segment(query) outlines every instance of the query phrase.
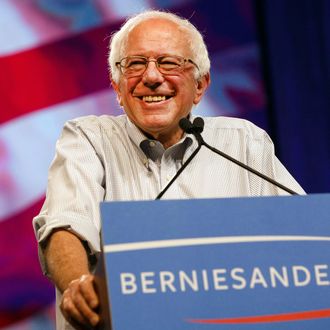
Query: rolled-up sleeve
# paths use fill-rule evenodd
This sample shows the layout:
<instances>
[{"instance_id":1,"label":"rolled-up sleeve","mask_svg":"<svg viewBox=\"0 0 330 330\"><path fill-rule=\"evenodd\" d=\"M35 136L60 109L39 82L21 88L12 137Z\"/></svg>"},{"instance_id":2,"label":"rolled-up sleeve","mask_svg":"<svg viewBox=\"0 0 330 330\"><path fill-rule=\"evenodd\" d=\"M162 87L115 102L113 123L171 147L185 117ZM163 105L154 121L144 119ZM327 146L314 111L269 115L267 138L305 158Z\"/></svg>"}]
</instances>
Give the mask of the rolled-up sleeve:
<instances>
[{"instance_id":1,"label":"rolled-up sleeve","mask_svg":"<svg viewBox=\"0 0 330 330\"><path fill-rule=\"evenodd\" d=\"M99 237L100 223L99 203L104 200L104 169L101 157L97 152L93 144L98 139L96 131L81 128L77 121L71 121L66 123L63 129L62 134L56 145L56 152L55 157L50 167L48 179L48 186L45 201L39 215L33 219L34 230L39 244L39 257L44 273L47 273L43 251L44 243L54 229L60 228L64 228L74 233L80 238L87 242L91 255L100 251L100 241Z\"/></svg>"}]
</instances>

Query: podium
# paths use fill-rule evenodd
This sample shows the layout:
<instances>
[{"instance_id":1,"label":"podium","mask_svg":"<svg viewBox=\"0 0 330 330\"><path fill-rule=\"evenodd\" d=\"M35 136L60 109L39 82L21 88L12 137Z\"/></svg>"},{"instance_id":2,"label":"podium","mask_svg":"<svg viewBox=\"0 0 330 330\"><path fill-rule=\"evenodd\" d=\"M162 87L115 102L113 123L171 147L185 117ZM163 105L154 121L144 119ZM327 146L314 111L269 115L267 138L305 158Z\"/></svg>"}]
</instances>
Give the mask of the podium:
<instances>
[{"instance_id":1,"label":"podium","mask_svg":"<svg viewBox=\"0 0 330 330\"><path fill-rule=\"evenodd\" d=\"M130 202L107 202L101 204L102 224L102 255L98 272L99 290L102 297L101 309L104 316L103 329L124 330L186 330L190 329L281 330L320 330L330 329L330 194L304 196L208 199L202 200L173 200Z\"/></svg>"}]
</instances>

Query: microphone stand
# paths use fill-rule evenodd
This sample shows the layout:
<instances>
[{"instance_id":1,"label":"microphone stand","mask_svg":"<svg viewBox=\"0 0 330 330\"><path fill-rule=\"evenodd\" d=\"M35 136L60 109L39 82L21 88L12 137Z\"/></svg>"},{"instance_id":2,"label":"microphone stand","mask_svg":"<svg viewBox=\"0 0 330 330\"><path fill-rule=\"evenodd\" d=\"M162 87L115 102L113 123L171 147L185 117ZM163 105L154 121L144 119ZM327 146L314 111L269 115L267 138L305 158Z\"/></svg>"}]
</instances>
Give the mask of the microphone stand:
<instances>
[{"instance_id":1,"label":"microphone stand","mask_svg":"<svg viewBox=\"0 0 330 330\"><path fill-rule=\"evenodd\" d=\"M157 196L155 199L156 200L160 199L165 193L172 184L178 177L183 171L195 156L199 151L200 150L202 145L198 139L198 146L186 161L177 172L175 175L166 186Z\"/></svg>"},{"instance_id":2,"label":"microphone stand","mask_svg":"<svg viewBox=\"0 0 330 330\"><path fill-rule=\"evenodd\" d=\"M285 186L251 167L243 163L223 152L213 147L206 143L201 135L204 127L204 121L201 117L197 117L192 124L187 118L182 118L180 121L180 126L186 133L194 135L198 143L198 147L196 149L178 171L176 174L161 192L157 195L156 200L161 198L168 189L177 178L187 166L199 151L203 145L204 146L213 152L221 156L243 168L249 171L268 182L283 190L292 195L298 195L298 193Z\"/></svg>"},{"instance_id":3,"label":"microphone stand","mask_svg":"<svg viewBox=\"0 0 330 330\"><path fill-rule=\"evenodd\" d=\"M285 186L271 178L258 171L251 167L226 154L219 150L211 146L205 142L200 133L194 131L194 135L199 142L200 139L202 145L204 146L213 152L240 166L258 176L270 183L287 192L292 195L298 195L298 193Z\"/></svg>"}]
</instances>

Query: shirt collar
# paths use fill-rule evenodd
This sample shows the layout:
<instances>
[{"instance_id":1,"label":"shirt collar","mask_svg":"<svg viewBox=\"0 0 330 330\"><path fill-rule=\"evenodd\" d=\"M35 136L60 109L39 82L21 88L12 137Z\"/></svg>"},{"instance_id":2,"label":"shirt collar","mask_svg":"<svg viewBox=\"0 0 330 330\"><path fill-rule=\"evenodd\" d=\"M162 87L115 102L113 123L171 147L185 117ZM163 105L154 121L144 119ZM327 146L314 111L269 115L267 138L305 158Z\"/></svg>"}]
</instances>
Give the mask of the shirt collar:
<instances>
[{"instance_id":1,"label":"shirt collar","mask_svg":"<svg viewBox=\"0 0 330 330\"><path fill-rule=\"evenodd\" d=\"M126 116L127 120L126 126L128 135L134 144L138 147L140 146L141 142L147 139L147 138L137 126Z\"/></svg>"},{"instance_id":2,"label":"shirt collar","mask_svg":"<svg viewBox=\"0 0 330 330\"><path fill-rule=\"evenodd\" d=\"M133 143L141 150L143 154L142 156L144 164L147 166L148 159L155 161L160 161L161 158L165 151L164 147L160 142L146 137L140 129L126 116L127 120L127 126L126 124L128 134ZM181 139L177 143L166 150L166 153L173 158L177 160L183 161L183 158L187 159L187 155L185 155L187 149L191 150L191 147L196 144L195 138L185 133Z\"/></svg>"}]
</instances>

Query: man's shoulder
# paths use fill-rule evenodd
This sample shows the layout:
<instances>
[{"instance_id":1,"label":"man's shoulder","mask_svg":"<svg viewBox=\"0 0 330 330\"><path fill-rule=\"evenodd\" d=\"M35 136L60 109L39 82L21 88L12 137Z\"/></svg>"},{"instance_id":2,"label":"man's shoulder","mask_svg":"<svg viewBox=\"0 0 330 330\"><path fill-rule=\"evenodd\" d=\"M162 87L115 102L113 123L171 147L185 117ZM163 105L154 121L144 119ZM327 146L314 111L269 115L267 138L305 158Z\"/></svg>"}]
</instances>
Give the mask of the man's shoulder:
<instances>
[{"instance_id":1,"label":"man's shoulder","mask_svg":"<svg viewBox=\"0 0 330 330\"><path fill-rule=\"evenodd\" d=\"M220 130L218 131L224 130L229 131L227 130L238 131L242 134L249 135L249 136L258 137L258 136L263 137L268 134L264 130L253 123L245 119L240 118L230 117L218 116L220 117L204 117L205 127L211 130L215 131Z\"/></svg>"},{"instance_id":2,"label":"man's shoulder","mask_svg":"<svg viewBox=\"0 0 330 330\"><path fill-rule=\"evenodd\" d=\"M65 125L80 129L84 131L97 131L103 129L107 130L120 129L124 127L127 119L125 115L114 116L110 115L103 115L99 116L93 115L84 116L75 118L67 121Z\"/></svg>"}]
</instances>

